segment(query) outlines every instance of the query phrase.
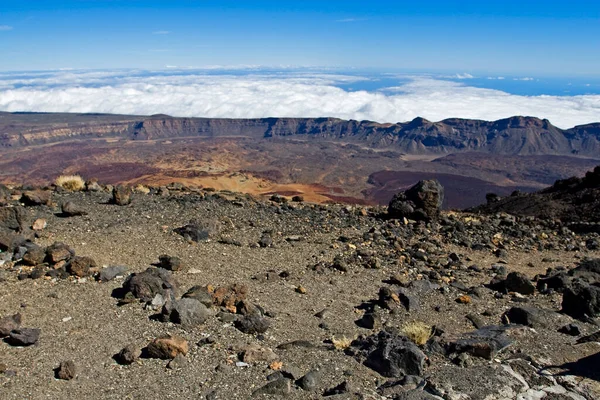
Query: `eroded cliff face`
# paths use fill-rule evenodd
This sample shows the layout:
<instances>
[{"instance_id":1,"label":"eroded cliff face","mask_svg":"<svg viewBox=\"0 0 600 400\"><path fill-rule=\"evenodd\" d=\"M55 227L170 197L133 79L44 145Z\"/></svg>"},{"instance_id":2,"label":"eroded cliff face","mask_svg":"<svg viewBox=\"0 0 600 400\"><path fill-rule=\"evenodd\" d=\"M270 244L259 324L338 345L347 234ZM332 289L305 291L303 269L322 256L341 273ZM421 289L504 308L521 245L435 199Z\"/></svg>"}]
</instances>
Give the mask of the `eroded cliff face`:
<instances>
[{"instance_id":1,"label":"eroded cliff face","mask_svg":"<svg viewBox=\"0 0 600 400\"><path fill-rule=\"evenodd\" d=\"M419 117L407 123L383 124L367 121L343 120L332 118L284 118L238 119L176 118L165 116L142 117L83 115L73 115L73 121L69 121L68 114L61 114L61 122L51 121L46 123L34 114L16 114L0 113L0 147L25 146L96 137L104 138L117 137L130 140L149 140L188 137L237 137L279 139L320 140L348 142L374 148L389 148L409 154L443 154L469 151L509 155L576 155L596 157L600 154L600 123L590 124L563 130L552 125L549 121L530 117L513 117L496 121L485 121L453 118L438 122L432 122Z\"/></svg>"}]
</instances>

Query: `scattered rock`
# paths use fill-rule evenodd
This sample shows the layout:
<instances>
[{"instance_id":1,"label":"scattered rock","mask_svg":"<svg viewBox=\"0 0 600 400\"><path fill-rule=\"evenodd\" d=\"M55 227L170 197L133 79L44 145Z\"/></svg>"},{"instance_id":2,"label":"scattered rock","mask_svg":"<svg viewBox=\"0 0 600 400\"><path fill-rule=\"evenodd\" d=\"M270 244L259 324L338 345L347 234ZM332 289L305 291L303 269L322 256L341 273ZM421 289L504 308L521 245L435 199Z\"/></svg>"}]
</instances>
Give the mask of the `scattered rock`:
<instances>
[{"instance_id":1,"label":"scattered rock","mask_svg":"<svg viewBox=\"0 0 600 400\"><path fill-rule=\"evenodd\" d=\"M295 382L300 388L306 391L315 391L319 387L321 380L321 373L316 370L311 370Z\"/></svg>"},{"instance_id":2,"label":"scattered rock","mask_svg":"<svg viewBox=\"0 0 600 400\"><path fill-rule=\"evenodd\" d=\"M147 353L150 358L169 359L174 359L179 354L186 355L188 351L188 342L184 338L172 335L174 336L166 336L155 339L147 346Z\"/></svg>"},{"instance_id":3,"label":"scattered rock","mask_svg":"<svg viewBox=\"0 0 600 400\"><path fill-rule=\"evenodd\" d=\"M180 258L178 257L166 255L163 255L159 256L159 264L158 266L167 270L174 271L178 271L182 269L182 262Z\"/></svg>"},{"instance_id":4,"label":"scattered rock","mask_svg":"<svg viewBox=\"0 0 600 400\"><path fill-rule=\"evenodd\" d=\"M405 218L415 220L428 220L437 219L444 199L444 190L441 184L436 180L420 181L415 185L404 192L399 193L394 196L388 206L388 214L390 218L399 219Z\"/></svg>"},{"instance_id":5,"label":"scattered rock","mask_svg":"<svg viewBox=\"0 0 600 400\"><path fill-rule=\"evenodd\" d=\"M40 231L44 230L47 226L47 222L46 219L39 218L35 220L32 225L32 229L35 231Z\"/></svg>"},{"instance_id":6,"label":"scattered rock","mask_svg":"<svg viewBox=\"0 0 600 400\"><path fill-rule=\"evenodd\" d=\"M352 342L352 347L357 349L356 354L357 358L364 358L364 364L384 376L389 377L400 377L407 374L414 375L421 375L424 369L426 356L415 344L405 337L397 334L381 330L378 334L372 335L362 339L358 339Z\"/></svg>"},{"instance_id":7,"label":"scattered rock","mask_svg":"<svg viewBox=\"0 0 600 400\"><path fill-rule=\"evenodd\" d=\"M39 339L40 334L41 330L34 328L17 328L10 332L9 337L5 340L10 344L14 346L29 346L35 344Z\"/></svg>"},{"instance_id":8,"label":"scattered rock","mask_svg":"<svg viewBox=\"0 0 600 400\"><path fill-rule=\"evenodd\" d=\"M600 315L600 287L582 282L577 280L570 287L566 288L563 294L562 307L562 312L574 318L581 319L588 317L593 318Z\"/></svg>"},{"instance_id":9,"label":"scattered rock","mask_svg":"<svg viewBox=\"0 0 600 400\"><path fill-rule=\"evenodd\" d=\"M0 338L8 336L10 332L19 328L21 323L22 318L20 313L16 313L16 314L4 317L0 319Z\"/></svg>"},{"instance_id":10,"label":"scattered rock","mask_svg":"<svg viewBox=\"0 0 600 400\"><path fill-rule=\"evenodd\" d=\"M171 273L164 269L151 267L140 273L133 273L127 278L123 284L123 289L124 293L131 293L132 296L146 302L152 300L156 294L160 294L165 298L170 298L169 294L172 294L176 287L172 280Z\"/></svg>"},{"instance_id":11,"label":"scattered rock","mask_svg":"<svg viewBox=\"0 0 600 400\"><path fill-rule=\"evenodd\" d=\"M52 193L50 191L38 190L28 191L23 192L22 196L20 201L28 206L50 205L51 201L51 197Z\"/></svg>"},{"instance_id":12,"label":"scattered rock","mask_svg":"<svg viewBox=\"0 0 600 400\"><path fill-rule=\"evenodd\" d=\"M212 237L216 236L219 232L219 224L216 220L211 220L201 221L193 220L188 224L180 228L175 229L174 231L182 236L187 240L197 242L205 241Z\"/></svg>"},{"instance_id":13,"label":"scattered rock","mask_svg":"<svg viewBox=\"0 0 600 400\"><path fill-rule=\"evenodd\" d=\"M130 204L132 200L133 191L131 187L123 185L119 185L114 187L112 193L113 197L112 198L112 203L121 206L125 206Z\"/></svg>"},{"instance_id":14,"label":"scattered rock","mask_svg":"<svg viewBox=\"0 0 600 400\"><path fill-rule=\"evenodd\" d=\"M267 395L278 396L287 396L291 391L291 381L288 379L283 377L270 382L253 392L253 396Z\"/></svg>"},{"instance_id":15,"label":"scattered rock","mask_svg":"<svg viewBox=\"0 0 600 400\"><path fill-rule=\"evenodd\" d=\"M125 266L110 266L100 270L99 274L97 276L97 280L101 282L108 282L114 279L118 276L123 276L127 272L128 268Z\"/></svg>"},{"instance_id":16,"label":"scattered rock","mask_svg":"<svg viewBox=\"0 0 600 400\"><path fill-rule=\"evenodd\" d=\"M61 208L63 216L69 217L87 215L87 211L80 206L70 201L66 201L68 202L63 203Z\"/></svg>"},{"instance_id":17,"label":"scattered rock","mask_svg":"<svg viewBox=\"0 0 600 400\"><path fill-rule=\"evenodd\" d=\"M493 358L496 354L505 349L513 343L511 339L505 334L510 328L502 326L486 326L472 332L466 333L454 339L448 340L445 345L447 353L467 353L472 356L484 358L489 360Z\"/></svg>"},{"instance_id":18,"label":"scattered rock","mask_svg":"<svg viewBox=\"0 0 600 400\"><path fill-rule=\"evenodd\" d=\"M579 336L581 333L579 326L575 324L567 324L558 329L558 332L571 336Z\"/></svg>"},{"instance_id":19,"label":"scattered rock","mask_svg":"<svg viewBox=\"0 0 600 400\"><path fill-rule=\"evenodd\" d=\"M130 344L126 346L113 357L119 364L124 365L129 365L133 363L140 357L141 353L141 349L134 344Z\"/></svg>"},{"instance_id":20,"label":"scattered rock","mask_svg":"<svg viewBox=\"0 0 600 400\"><path fill-rule=\"evenodd\" d=\"M525 295L530 295L535 293L535 287L531 281L523 274L519 272L510 272L505 281L505 287L508 292L514 292L519 293Z\"/></svg>"},{"instance_id":21,"label":"scattered rock","mask_svg":"<svg viewBox=\"0 0 600 400\"><path fill-rule=\"evenodd\" d=\"M75 365L73 361L62 361L56 371L56 377L57 379L66 380L70 380L76 377L76 369Z\"/></svg>"},{"instance_id":22,"label":"scattered rock","mask_svg":"<svg viewBox=\"0 0 600 400\"><path fill-rule=\"evenodd\" d=\"M266 318L256 313L254 314L249 314L240 319L236 320L234 324L237 329L244 333L251 334L260 334L266 332L270 326L271 322Z\"/></svg>"},{"instance_id":23,"label":"scattered rock","mask_svg":"<svg viewBox=\"0 0 600 400\"><path fill-rule=\"evenodd\" d=\"M212 314L211 313L204 304L194 298L187 297L171 302L167 302L163 308L162 315L169 321L186 326L194 326L203 324Z\"/></svg>"},{"instance_id":24,"label":"scattered rock","mask_svg":"<svg viewBox=\"0 0 600 400\"><path fill-rule=\"evenodd\" d=\"M67 266L67 270L70 274L81 278L89 276L97 269L97 265L95 261L89 257L75 256L70 261Z\"/></svg>"},{"instance_id":25,"label":"scattered rock","mask_svg":"<svg viewBox=\"0 0 600 400\"><path fill-rule=\"evenodd\" d=\"M240 353L240 357L241 361L248 363L264 362L269 363L278 359L278 357L271 349L264 347L259 346L255 344L251 344L246 346L242 349Z\"/></svg>"},{"instance_id":26,"label":"scattered rock","mask_svg":"<svg viewBox=\"0 0 600 400\"><path fill-rule=\"evenodd\" d=\"M554 313L550 311L528 306L524 306L522 307L513 307L504 314L509 323L529 326L534 328L545 327L549 326L551 324L550 319Z\"/></svg>"},{"instance_id":27,"label":"scattered rock","mask_svg":"<svg viewBox=\"0 0 600 400\"><path fill-rule=\"evenodd\" d=\"M67 261L71 259L75 255L75 251L67 245L63 243L58 242L53 244L46 249L47 258L49 262L55 264L61 261Z\"/></svg>"}]
</instances>

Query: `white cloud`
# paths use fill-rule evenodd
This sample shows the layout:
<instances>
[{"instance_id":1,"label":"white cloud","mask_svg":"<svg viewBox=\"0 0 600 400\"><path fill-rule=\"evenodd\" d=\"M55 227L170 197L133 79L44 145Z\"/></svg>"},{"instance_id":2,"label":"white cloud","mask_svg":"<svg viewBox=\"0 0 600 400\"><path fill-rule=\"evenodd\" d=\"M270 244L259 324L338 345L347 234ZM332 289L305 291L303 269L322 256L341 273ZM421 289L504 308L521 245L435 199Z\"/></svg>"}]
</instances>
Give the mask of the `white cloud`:
<instances>
[{"instance_id":1,"label":"white cloud","mask_svg":"<svg viewBox=\"0 0 600 400\"><path fill-rule=\"evenodd\" d=\"M226 74L213 70L192 70L171 69L158 71L66 71L27 73L0 73L0 111L94 112L147 115L160 113L178 116L249 118L273 116L278 117L319 117L323 116L384 122L407 121L419 116L435 121L451 117L494 120L515 115L528 115L548 119L558 126L565 128L600 120L600 95L562 96L521 96L490 89L478 88L461 83L424 76L407 76L403 85L383 91L347 91L337 86L370 79L366 77L310 71L278 71L245 70Z\"/></svg>"},{"instance_id":2,"label":"white cloud","mask_svg":"<svg viewBox=\"0 0 600 400\"><path fill-rule=\"evenodd\" d=\"M13 27L8 25L0 25L0 31L9 31L13 29Z\"/></svg>"},{"instance_id":3,"label":"white cloud","mask_svg":"<svg viewBox=\"0 0 600 400\"><path fill-rule=\"evenodd\" d=\"M525 77L521 78L513 78L514 81L534 81L534 78L528 77Z\"/></svg>"},{"instance_id":4,"label":"white cloud","mask_svg":"<svg viewBox=\"0 0 600 400\"><path fill-rule=\"evenodd\" d=\"M154 31L153 34L156 35L167 35L171 33L170 31L164 30L160 30L158 31Z\"/></svg>"},{"instance_id":5,"label":"white cloud","mask_svg":"<svg viewBox=\"0 0 600 400\"><path fill-rule=\"evenodd\" d=\"M454 77L457 79L473 79L474 77L474 76L468 73L462 73L464 74L457 73Z\"/></svg>"}]
</instances>

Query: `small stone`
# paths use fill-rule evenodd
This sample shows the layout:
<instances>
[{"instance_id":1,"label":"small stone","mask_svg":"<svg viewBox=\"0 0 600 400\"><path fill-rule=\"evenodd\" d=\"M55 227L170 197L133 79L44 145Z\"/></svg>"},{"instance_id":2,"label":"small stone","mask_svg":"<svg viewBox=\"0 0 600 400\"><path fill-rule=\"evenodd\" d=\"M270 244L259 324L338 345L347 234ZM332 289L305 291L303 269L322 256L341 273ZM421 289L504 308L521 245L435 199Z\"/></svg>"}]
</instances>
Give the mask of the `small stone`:
<instances>
[{"instance_id":1,"label":"small stone","mask_svg":"<svg viewBox=\"0 0 600 400\"><path fill-rule=\"evenodd\" d=\"M0 318L0 337L5 337L9 335L11 331L18 329L20 326L22 318L20 313L16 313L16 314Z\"/></svg>"},{"instance_id":2,"label":"small stone","mask_svg":"<svg viewBox=\"0 0 600 400\"><path fill-rule=\"evenodd\" d=\"M76 377L76 370L75 365L73 361L62 361L56 371L56 377L57 379L66 380L70 380Z\"/></svg>"},{"instance_id":3,"label":"small stone","mask_svg":"<svg viewBox=\"0 0 600 400\"><path fill-rule=\"evenodd\" d=\"M177 354L173 359L169 361L166 367L171 370L180 369L183 367L186 361L185 357L181 354Z\"/></svg>"},{"instance_id":4,"label":"small stone","mask_svg":"<svg viewBox=\"0 0 600 400\"><path fill-rule=\"evenodd\" d=\"M44 219L39 218L41 219L36 219L32 225L32 229L35 231L40 231L44 230L47 226L47 221Z\"/></svg>"},{"instance_id":5,"label":"small stone","mask_svg":"<svg viewBox=\"0 0 600 400\"><path fill-rule=\"evenodd\" d=\"M180 258L178 257L166 255L162 255L160 256L159 257L159 266L162 268L172 271L178 271L182 269L182 262Z\"/></svg>"},{"instance_id":6,"label":"small stone","mask_svg":"<svg viewBox=\"0 0 600 400\"><path fill-rule=\"evenodd\" d=\"M306 288L301 285L300 285L296 287L295 291L298 293L302 294L306 294L307 292Z\"/></svg>"},{"instance_id":7,"label":"small stone","mask_svg":"<svg viewBox=\"0 0 600 400\"><path fill-rule=\"evenodd\" d=\"M250 334L265 333L270 326L270 321L266 318L263 317L258 314L251 314L245 316L242 318L235 321L235 327L244 333Z\"/></svg>"},{"instance_id":8,"label":"small stone","mask_svg":"<svg viewBox=\"0 0 600 400\"><path fill-rule=\"evenodd\" d=\"M63 203L61 207L62 212L63 216L69 217L87 215L87 211L85 210L80 206L70 201L66 201L68 202Z\"/></svg>"},{"instance_id":9,"label":"small stone","mask_svg":"<svg viewBox=\"0 0 600 400\"><path fill-rule=\"evenodd\" d=\"M93 270L97 269L97 264L93 259L89 257L75 256L70 262L67 267L67 270L70 274L81 278L89 276Z\"/></svg>"},{"instance_id":10,"label":"small stone","mask_svg":"<svg viewBox=\"0 0 600 400\"><path fill-rule=\"evenodd\" d=\"M259 346L255 344L251 344L244 347L240 353L240 358L243 362L250 363L261 362L265 362L269 363L278 359L278 357L271 349L264 347Z\"/></svg>"},{"instance_id":11,"label":"small stone","mask_svg":"<svg viewBox=\"0 0 600 400\"><path fill-rule=\"evenodd\" d=\"M122 276L126 273L128 268L125 266L111 266L101 269L96 279L101 282L106 282L110 281L114 279L118 276Z\"/></svg>"},{"instance_id":12,"label":"small stone","mask_svg":"<svg viewBox=\"0 0 600 400\"><path fill-rule=\"evenodd\" d=\"M171 322L187 326L194 326L203 324L212 314L204 305L194 298L183 298L166 305L163 308L162 314L166 316Z\"/></svg>"},{"instance_id":13,"label":"small stone","mask_svg":"<svg viewBox=\"0 0 600 400\"><path fill-rule=\"evenodd\" d=\"M65 244L57 242L47 248L46 251L47 257L50 262L54 264L58 263L59 261L68 260L75 255L75 251Z\"/></svg>"},{"instance_id":14,"label":"small stone","mask_svg":"<svg viewBox=\"0 0 600 400\"><path fill-rule=\"evenodd\" d=\"M286 378L280 378L270 382L253 392L252 396L266 395L281 396L287 396L291 391L291 381Z\"/></svg>"},{"instance_id":15,"label":"small stone","mask_svg":"<svg viewBox=\"0 0 600 400\"><path fill-rule=\"evenodd\" d=\"M172 335L174 336L167 336L154 339L147 347L148 354L151 358L168 359L174 359L179 354L186 355L189 349L187 340L181 337Z\"/></svg>"},{"instance_id":16,"label":"small stone","mask_svg":"<svg viewBox=\"0 0 600 400\"><path fill-rule=\"evenodd\" d=\"M114 358L119 364L124 365L129 365L135 362L139 358L141 354L141 350L137 346L133 344L129 344L116 354Z\"/></svg>"},{"instance_id":17,"label":"small stone","mask_svg":"<svg viewBox=\"0 0 600 400\"><path fill-rule=\"evenodd\" d=\"M558 332L561 333L571 336L579 336L581 333L579 326L571 323L564 326L558 329Z\"/></svg>"},{"instance_id":18,"label":"small stone","mask_svg":"<svg viewBox=\"0 0 600 400\"><path fill-rule=\"evenodd\" d=\"M35 245L28 248L26 253L24 254L22 259L23 263L28 265L35 266L43 263L46 256L46 249L42 247Z\"/></svg>"},{"instance_id":19,"label":"small stone","mask_svg":"<svg viewBox=\"0 0 600 400\"><path fill-rule=\"evenodd\" d=\"M300 388L306 391L313 391L317 389L319 385L321 380L321 376L320 372L315 370L311 370L299 379L296 383Z\"/></svg>"},{"instance_id":20,"label":"small stone","mask_svg":"<svg viewBox=\"0 0 600 400\"><path fill-rule=\"evenodd\" d=\"M213 295L210 291L207 286L199 286L199 285L191 288L181 297L186 298L193 298L199 301L204 305L209 308L213 305Z\"/></svg>"}]
</instances>

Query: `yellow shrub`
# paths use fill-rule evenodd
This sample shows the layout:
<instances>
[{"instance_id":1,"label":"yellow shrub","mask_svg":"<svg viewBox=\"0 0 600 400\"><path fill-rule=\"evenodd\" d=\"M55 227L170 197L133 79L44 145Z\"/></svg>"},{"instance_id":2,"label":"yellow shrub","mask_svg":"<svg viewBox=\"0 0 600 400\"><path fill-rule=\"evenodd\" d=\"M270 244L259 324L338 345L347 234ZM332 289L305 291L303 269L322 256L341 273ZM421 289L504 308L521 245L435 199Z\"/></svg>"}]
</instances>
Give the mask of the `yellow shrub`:
<instances>
[{"instance_id":1,"label":"yellow shrub","mask_svg":"<svg viewBox=\"0 0 600 400\"><path fill-rule=\"evenodd\" d=\"M79 191L83 190L85 186L85 182L81 176L77 175L61 175L55 180L55 184L57 187L61 187L67 190L72 191Z\"/></svg>"},{"instance_id":2,"label":"yellow shrub","mask_svg":"<svg viewBox=\"0 0 600 400\"><path fill-rule=\"evenodd\" d=\"M334 336L331 340L335 349L339 350L343 350L349 348L353 340L353 339L348 338L344 335L343 337L339 339L335 337Z\"/></svg>"},{"instance_id":3,"label":"yellow shrub","mask_svg":"<svg viewBox=\"0 0 600 400\"><path fill-rule=\"evenodd\" d=\"M138 193L144 194L148 194L150 193L150 189L147 187L141 184L139 184L135 187L135 191Z\"/></svg>"},{"instance_id":4,"label":"yellow shrub","mask_svg":"<svg viewBox=\"0 0 600 400\"><path fill-rule=\"evenodd\" d=\"M432 335L432 327L422 322L418 321L407 323L401 329L403 334L409 339L413 342L418 345L424 345L429 339Z\"/></svg>"}]
</instances>

